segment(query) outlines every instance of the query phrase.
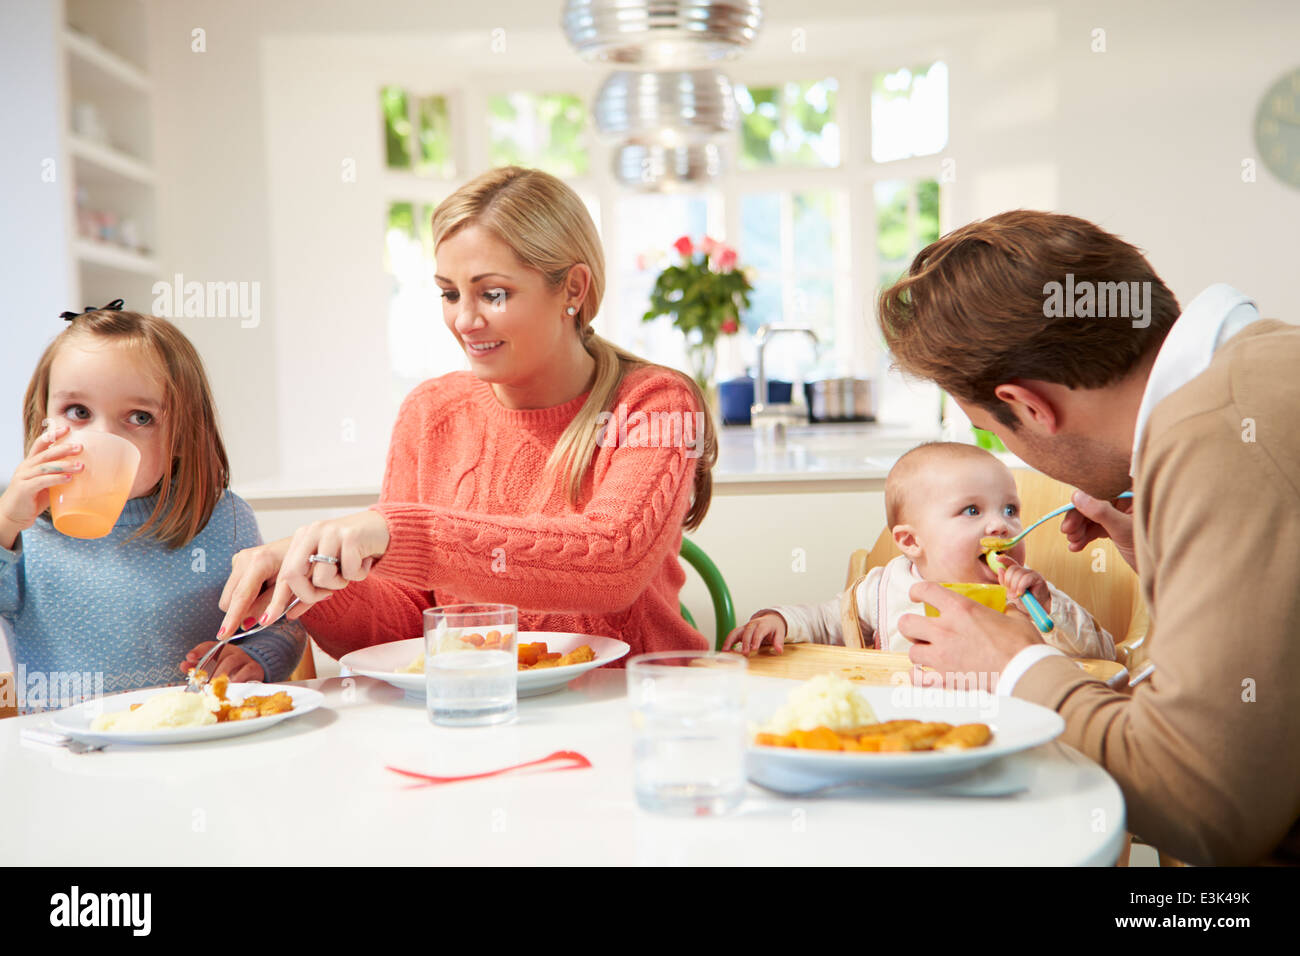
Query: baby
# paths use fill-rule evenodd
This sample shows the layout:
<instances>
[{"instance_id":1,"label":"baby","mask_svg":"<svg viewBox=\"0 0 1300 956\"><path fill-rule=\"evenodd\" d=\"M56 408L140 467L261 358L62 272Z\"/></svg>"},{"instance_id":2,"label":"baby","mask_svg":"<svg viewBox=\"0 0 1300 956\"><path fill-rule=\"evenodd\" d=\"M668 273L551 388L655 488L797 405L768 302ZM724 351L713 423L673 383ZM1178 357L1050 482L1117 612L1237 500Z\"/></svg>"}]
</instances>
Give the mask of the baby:
<instances>
[{"instance_id":1,"label":"baby","mask_svg":"<svg viewBox=\"0 0 1300 956\"><path fill-rule=\"evenodd\" d=\"M887 475L885 491L886 520L902 555L870 571L839 596L821 605L773 607L761 610L728 636L723 646L749 653L768 643L779 653L786 642L845 644L843 630L855 616L865 647L906 653L912 644L898 629L898 618L907 613L924 614L924 604L910 600L909 590L917 581L1000 583L1007 588L1008 603L1015 603L1027 591L1035 596L1054 621L1055 627L1043 640L1071 656L1115 660L1114 640L1082 607L1034 571L1022 566L1026 550L1023 541L1002 555L1003 570L995 572L982 560L981 537L1012 538L1021 531L1018 493L1011 471L990 453L972 445L936 442L918 446L901 457Z\"/></svg>"}]
</instances>

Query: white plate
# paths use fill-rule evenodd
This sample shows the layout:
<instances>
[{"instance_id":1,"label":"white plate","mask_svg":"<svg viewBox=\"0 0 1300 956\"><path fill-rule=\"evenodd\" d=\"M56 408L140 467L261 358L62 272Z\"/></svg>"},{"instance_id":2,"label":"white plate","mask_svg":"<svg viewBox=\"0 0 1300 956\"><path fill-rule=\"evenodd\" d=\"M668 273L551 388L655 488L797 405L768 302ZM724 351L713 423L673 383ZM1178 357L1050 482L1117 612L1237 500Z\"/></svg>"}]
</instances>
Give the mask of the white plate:
<instances>
[{"instance_id":1,"label":"white plate","mask_svg":"<svg viewBox=\"0 0 1300 956\"><path fill-rule=\"evenodd\" d=\"M1057 712L1017 698L999 697L982 692L958 692L895 686L863 686L855 689L867 698L879 720L914 719L955 724L977 722L989 725L994 736L986 746L962 751L883 753L820 751L750 744L747 765L750 778L780 789L797 789L853 781L871 781L898 786L915 786L956 778L1002 757L1048 743L1064 732L1064 721ZM758 689L749 698L748 711L751 722L761 726L785 701L790 685Z\"/></svg>"},{"instance_id":2,"label":"white plate","mask_svg":"<svg viewBox=\"0 0 1300 956\"><path fill-rule=\"evenodd\" d=\"M75 739L97 744L175 744L218 739L254 733L268 728L282 721L303 715L319 707L325 698L319 691L301 686L247 682L229 684L228 696L237 701L250 696L264 696L285 690L293 700L293 709L283 713L250 719L211 724L207 726L145 731L94 731L90 730L93 719L101 714L129 710L131 704L142 702L161 693L176 691L178 687L155 688L124 693L86 702L57 712L52 717L52 727Z\"/></svg>"},{"instance_id":3,"label":"white plate","mask_svg":"<svg viewBox=\"0 0 1300 956\"><path fill-rule=\"evenodd\" d=\"M517 694L521 698L535 696L559 690L581 674L622 658L630 649L629 644L613 638L561 632L522 632L517 633L517 644L545 642L550 652L567 653L585 644L592 648L596 659L586 663L518 672ZM424 638L413 638L364 648L344 655L338 662L352 673L381 680L406 691L409 696L423 699L426 694L425 673L397 673L398 669L407 666L424 651Z\"/></svg>"}]
</instances>

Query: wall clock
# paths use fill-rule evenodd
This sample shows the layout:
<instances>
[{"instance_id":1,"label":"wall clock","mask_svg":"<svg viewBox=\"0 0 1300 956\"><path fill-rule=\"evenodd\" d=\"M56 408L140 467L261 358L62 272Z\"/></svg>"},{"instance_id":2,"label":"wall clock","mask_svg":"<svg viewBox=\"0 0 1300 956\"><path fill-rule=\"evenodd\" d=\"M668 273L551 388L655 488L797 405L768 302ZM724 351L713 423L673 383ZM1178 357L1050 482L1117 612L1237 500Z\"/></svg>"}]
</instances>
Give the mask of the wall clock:
<instances>
[{"instance_id":1,"label":"wall clock","mask_svg":"<svg viewBox=\"0 0 1300 956\"><path fill-rule=\"evenodd\" d=\"M1255 144L1264 165L1283 182L1300 190L1300 67L1278 79L1261 99L1255 118Z\"/></svg>"}]
</instances>

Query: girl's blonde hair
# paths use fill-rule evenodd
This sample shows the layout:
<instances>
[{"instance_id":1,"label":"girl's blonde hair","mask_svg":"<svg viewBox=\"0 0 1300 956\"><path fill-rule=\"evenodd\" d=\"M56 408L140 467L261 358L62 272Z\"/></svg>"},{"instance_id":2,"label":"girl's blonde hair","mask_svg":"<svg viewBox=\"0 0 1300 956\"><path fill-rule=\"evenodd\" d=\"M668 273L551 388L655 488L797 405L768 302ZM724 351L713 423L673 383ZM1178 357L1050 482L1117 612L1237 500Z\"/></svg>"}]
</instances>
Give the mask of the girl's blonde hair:
<instances>
[{"instance_id":1,"label":"girl's blonde hair","mask_svg":"<svg viewBox=\"0 0 1300 956\"><path fill-rule=\"evenodd\" d=\"M629 371L654 365L595 334L591 324L599 309L605 286L604 256L598 233L582 200L562 180L539 170L510 166L491 169L466 183L437 207L432 218L433 247L470 225L482 226L511 248L520 263L541 273L552 290L560 288L572 267L580 263L590 270L592 284L575 317L575 330L597 367L589 396L552 451L547 467L550 474L564 474L568 503L576 505L603 430L599 423L602 412L612 412L619 387ZM698 410L705 411L703 433L696 436L702 450L697 462L692 503L683 525L691 531L703 521L712 496L712 469L717 457L716 431L703 394L690 377L669 368L692 392Z\"/></svg>"},{"instance_id":2,"label":"girl's blonde hair","mask_svg":"<svg viewBox=\"0 0 1300 956\"><path fill-rule=\"evenodd\" d=\"M142 349L155 366L164 386L164 454L171 464L150 494L158 492L158 501L147 521L130 539L149 533L172 549L179 548L193 539L206 525L229 482L229 463L219 430L213 399L200 357L189 340L170 322L152 315L104 309L80 314L47 346L38 363L24 397L24 448L28 450L42 431L42 422L47 416L51 367L61 346L85 337Z\"/></svg>"}]
</instances>

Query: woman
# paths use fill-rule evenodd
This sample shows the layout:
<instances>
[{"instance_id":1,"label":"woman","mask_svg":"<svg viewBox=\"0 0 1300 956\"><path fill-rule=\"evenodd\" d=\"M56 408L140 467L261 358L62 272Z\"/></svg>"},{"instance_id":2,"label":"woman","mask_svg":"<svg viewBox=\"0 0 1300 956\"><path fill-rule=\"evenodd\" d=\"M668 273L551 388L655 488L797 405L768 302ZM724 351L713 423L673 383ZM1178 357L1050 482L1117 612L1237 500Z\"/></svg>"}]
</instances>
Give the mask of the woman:
<instances>
[{"instance_id":1,"label":"woman","mask_svg":"<svg viewBox=\"0 0 1300 956\"><path fill-rule=\"evenodd\" d=\"M591 330L604 290L604 259L596 230L580 198L565 183L543 172L504 166L478 176L438 206L432 224L444 321L469 358L471 369L424 382L406 398L397 416L379 503L367 511L302 527L291 538L238 553L220 603L227 613L218 638L252 617L274 619L295 596L302 601L288 616L301 618L318 644L331 655L422 634L421 612L430 606L482 601L516 604L521 630L563 631L619 637L637 652L707 647L706 639L683 621L677 605L684 574L677 559L683 530L702 522L710 501L716 440L703 397L689 377L622 352Z\"/></svg>"}]
</instances>

